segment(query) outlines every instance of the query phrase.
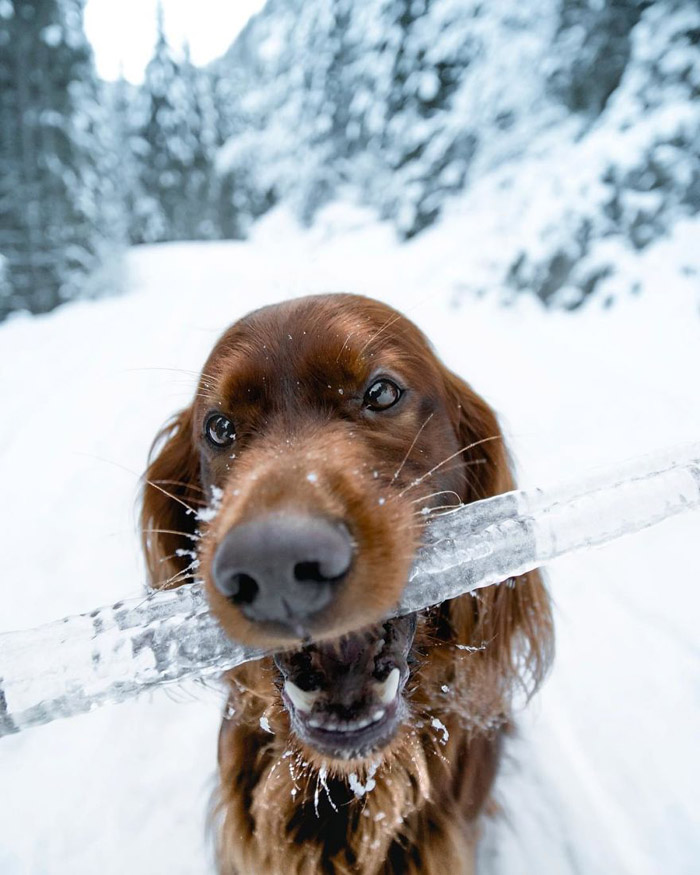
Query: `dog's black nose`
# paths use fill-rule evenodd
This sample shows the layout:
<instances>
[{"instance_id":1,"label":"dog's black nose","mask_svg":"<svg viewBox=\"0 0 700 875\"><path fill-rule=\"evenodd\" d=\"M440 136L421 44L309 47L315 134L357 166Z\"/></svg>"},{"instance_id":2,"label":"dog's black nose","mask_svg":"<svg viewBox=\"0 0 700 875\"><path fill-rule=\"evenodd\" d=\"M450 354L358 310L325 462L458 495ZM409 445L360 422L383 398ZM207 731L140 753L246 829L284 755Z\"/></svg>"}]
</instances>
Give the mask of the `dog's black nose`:
<instances>
[{"instance_id":1,"label":"dog's black nose","mask_svg":"<svg viewBox=\"0 0 700 875\"><path fill-rule=\"evenodd\" d=\"M348 572L353 559L353 545L345 526L319 517L291 515L276 513L233 527L222 540L215 553L212 565L212 579L217 590L239 607L247 618L260 622L268 621L297 625L311 618L332 600L336 586Z\"/></svg>"}]
</instances>

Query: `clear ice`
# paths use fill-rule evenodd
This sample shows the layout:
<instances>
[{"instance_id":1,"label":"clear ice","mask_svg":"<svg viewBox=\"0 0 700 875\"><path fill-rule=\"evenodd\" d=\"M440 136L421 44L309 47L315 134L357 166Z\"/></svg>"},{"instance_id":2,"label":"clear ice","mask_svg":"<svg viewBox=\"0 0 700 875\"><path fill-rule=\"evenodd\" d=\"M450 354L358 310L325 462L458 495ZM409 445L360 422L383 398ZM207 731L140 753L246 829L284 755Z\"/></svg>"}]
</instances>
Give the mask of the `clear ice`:
<instances>
[{"instance_id":1,"label":"clear ice","mask_svg":"<svg viewBox=\"0 0 700 875\"><path fill-rule=\"evenodd\" d=\"M432 518L394 616L412 612L485 586L497 584L576 551L586 550L653 525L674 515L700 508L700 445L647 458L553 489L509 492ZM158 592L31 629L0 634L0 736L128 699L148 688L189 679L208 679L248 660L260 658L266 651L248 648L228 640L208 609L201 582L166 592Z\"/></svg>"}]
</instances>

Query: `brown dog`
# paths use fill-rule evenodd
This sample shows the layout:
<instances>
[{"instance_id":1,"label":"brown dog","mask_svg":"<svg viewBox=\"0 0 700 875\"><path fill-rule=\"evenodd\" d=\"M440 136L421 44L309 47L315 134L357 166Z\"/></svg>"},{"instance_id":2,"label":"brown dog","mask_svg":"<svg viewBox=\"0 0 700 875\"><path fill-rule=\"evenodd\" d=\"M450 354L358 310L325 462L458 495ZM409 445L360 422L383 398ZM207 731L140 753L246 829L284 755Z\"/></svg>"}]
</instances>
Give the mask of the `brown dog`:
<instances>
[{"instance_id":1,"label":"brown dog","mask_svg":"<svg viewBox=\"0 0 700 875\"><path fill-rule=\"evenodd\" d=\"M282 875L324 873L456 875L473 871L478 818L487 805L516 688L531 694L545 673L553 650L549 599L537 572L445 603L418 616L384 621L400 595L430 512L498 494L514 486L495 413L471 388L439 363L422 333L406 318L379 302L353 295L311 296L258 310L231 327L217 343L204 368L194 401L158 435L147 474L142 518L148 567L153 587L178 585L196 572L204 578L212 608L230 637L249 644L287 648L276 658L249 663L228 674L230 697L219 740L219 868L228 875ZM203 514L191 511L212 503Z\"/></svg>"}]
</instances>

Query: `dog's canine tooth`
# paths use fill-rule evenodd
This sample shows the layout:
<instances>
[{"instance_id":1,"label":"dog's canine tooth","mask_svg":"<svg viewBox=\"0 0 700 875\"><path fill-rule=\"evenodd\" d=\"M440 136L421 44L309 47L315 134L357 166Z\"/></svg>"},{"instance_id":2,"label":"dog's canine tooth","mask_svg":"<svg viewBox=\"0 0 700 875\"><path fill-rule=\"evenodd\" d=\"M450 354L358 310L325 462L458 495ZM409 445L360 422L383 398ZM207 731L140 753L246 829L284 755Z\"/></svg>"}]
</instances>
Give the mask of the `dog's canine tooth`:
<instances>
[{"instance_id":1,"label":"dog's canine tooth","mask_svg":"<svg viewBox=\"0 0 700 875\"><path fill-rule=\"evenodd\" d=\"M389 705L396 697L398 690L400 675L399 669L395 667L390 672L385 681L379 683L375 683L375 690L378 698L382 704Z\"/></svg>"},{"instance_id":2,"label":"dog's canine tooth","mask_svg":"<svg viewBox=\"0 0 700 875\"><path fill-rule=\"evenodd\" d=\"M320 690L308 691L304 691L291 681L285 680L284 687L285 692L292 703L297 710L307 712L311 711L320 694Z\"/></svg>"},{"instance_id":3,"label":"dog's canine tooth","mask_svg":"<svg viewBox=\"0 0 700 875\"><path fill-rule=\"evenodd\" d=\"M385 715L385 709L379 709L372 714L371 718L372 722L377 722L382 719Z\"/></svg>"}]
</instances>

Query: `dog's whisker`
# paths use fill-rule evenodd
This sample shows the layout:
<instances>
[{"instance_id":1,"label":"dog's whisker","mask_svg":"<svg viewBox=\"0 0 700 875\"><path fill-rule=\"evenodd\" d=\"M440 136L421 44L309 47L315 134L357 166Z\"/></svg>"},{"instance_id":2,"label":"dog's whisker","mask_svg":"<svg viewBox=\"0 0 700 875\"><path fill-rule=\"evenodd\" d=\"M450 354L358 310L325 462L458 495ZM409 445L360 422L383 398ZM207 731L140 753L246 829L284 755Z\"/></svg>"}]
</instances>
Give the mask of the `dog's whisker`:
<instances>
[{"instance_id":1,"label":"dog's whisker","mask_svg":"<svg viewBox=\"0 0 700 875\"><path fill-rule=\"evenodd\" d=\"M142 528L140 531L144 534L164 534L181 536L190 540L196 543L203 539L203 535L198 532L194 533L171 529L155 528Z\"/></svg>"},{"instance_id":2,"label":"dog's whisker","mask_svg":"<svg viewBox=\"0 0 700 875\"><path fill-rule=\"evenodd\" d=\"M81 455L92 458L103 463L111 465L129 473L158 490L174 501L180 504L190 513L194 515L197 512L184 501L168 492L160 486L154 481L149 480L145 478L137 472L127 466L115 461L89 453L78 453Z\"/></svg>"},{"instance_id":3,"label":"dog's whisker","mask_svg":"<svg viewBox=\"0 0 700 875\"><path fill-rule=\"evenodd\" d=\"M375 333L370 336L370 337L359 351L359 356L362 356L366 349L371 344L382 334L384 330L388 328L401 318L402 318L401 314L397 313L389 317L380 327Z\"/></svg>"},{"instance_id":4,"label":"dog's whisker","mask_svg":"<svg viewBox=\"0 0 700 875\"><path fill-rule=\"evenodd\" d=\"M125 369L128 372L136 372L163 371L188 374L198 378L202 376L208 379L214 380L216 378L204 372L190 369L164 366L141 366L139 367L133 367Z\"/></svg>"},{"instance_id":5,"label":"dog's whisker","mask_svg":"<svg viewBox=\"0 0 700 875\"><path fill-rule=\"evenodd\" d=\"M144 482L159 491L164 495L179 504L187 510L189 514L196 516L197 512L192 506L182 499L174 495L158 485L156 482L144 478Z\"/></svg>"},{"instance_id":6,"label":"dog's whisker","mask_svg":"<svg viewBox=\"0 0 700 875\"><path fill-rule=\"evenodd\" d=\"M453 490L441 490L439 491L433 492L415 499L412 499L410 503L415 504L443 494L449 494L454 495L461 503L461 499L458 493Z\"/></svg>"},{"instance_id":7,"label":"dog's whisker","mask_svg":"<svg viewBox=\"0 0 700 875\"><path fill-rule=\"evenodd\" d=\"M336 358L336 363L338 363L350 340L354 335L355 332L351 331L347 336Z\"/></svg>"},{"instance_id":8,"label":"dog's whisker","mask_svg":"<svg viewBox=\"0 0 700 875\"><path fill-rule=\"evenodd\" d=\"M445 505L422 508L414 512L413 516L417 518L424 517L437 517L452 513L464 507L464 506L461 502L457 504Z\"/></svg>"},{"instance_id":9,"label":"dog's whisker","mask_svg":"<svg viewBox=\"0 0 700 875\"><path fill-rule=\"evenodd\" d=\"M419 437L423 430L434 416L434 413L430 413L418 430L412 442L402 460L399 466L392 477L392 482L396 481L400 474L400 473L414 448Z\"/></svg>"},{"instance_id":10,"label":"dog's whisker","mask_svg":"<svg viewBox=\"0 0 700 875\"><path fill-rule=\"evenodd\" d=\"M448 462L475 447L494 440L502 440L502 435L494 435L471 443L463 447L452 454L436 465L425 474L418 478L398 493L398 497L402 497L407 492L418 485L426 479L434 474Z\"/></svg>"},{"instance_id":11,"label":"dog's whisker","mask_svg":"<svg viewBox=\"0 0 700 875\"><path fill-rule=\"evenodd\" d=\"M172 479L165 479L159 478L152 481L159 484L176 485L183 486L192 489L194 489L200 492L206 492L203 488L197 484L188 481Z\"/></svg>"},{"instance_id":12,"label":"dog's whisker","mask_svg":"<svg viewBox=\"0 0 700 875\"><path fill-rule=\"evenodd\" d=\"M162 557L158 559L158 563L162 565L174 559L178 558L182 558L185 554L190 555L194 558L196 555L195 551L185 551L179 549L177 551Z\"/></svg>"},{"instance_id":13,"label":"dog's whisker","mask_svg":"<svg viewBox=\"0 0 700 875\"><path fill-rule=\"evenodd\" d=\"M162 583L158 585L158 590L169 590L174 588L187 580L195 580L197 576L191 571L183 570L172 576Z\"/></svg>"}]
</instances>

